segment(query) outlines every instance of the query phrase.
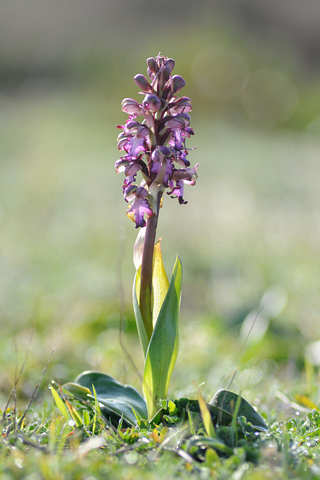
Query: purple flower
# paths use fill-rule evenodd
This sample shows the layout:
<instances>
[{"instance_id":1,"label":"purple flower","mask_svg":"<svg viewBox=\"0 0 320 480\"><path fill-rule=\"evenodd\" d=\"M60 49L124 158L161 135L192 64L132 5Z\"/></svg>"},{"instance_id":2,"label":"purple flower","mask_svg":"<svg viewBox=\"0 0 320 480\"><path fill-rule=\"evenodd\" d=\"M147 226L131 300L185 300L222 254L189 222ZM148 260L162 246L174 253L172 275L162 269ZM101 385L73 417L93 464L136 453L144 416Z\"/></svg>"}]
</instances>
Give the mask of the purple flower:
<instances>
[{"instance_id":1,"label":"purple flower","mask_svg":"<svg viewBox=\"0 0 320 480\"><path fill-rule=\"evenodd\" d=\"M177 97L177 93L185 86L185 81L180 75L171 76L175 65L174 59L164 57L159 54L156 58L152 57L147 59L147 71L149 80L142 74L135 75L134 80L144 97L141 103L131 98L125 98L122 102L122 110L130 116L124 125L117 125L122 131L118 137L118 149L124 153L115 165L117 173L124 172L125 176L123 191L125 199L130 205L127 214L136 224L136 228L145 226L145 218L154 214L159 214L155 210L165 189L169 189L168 194L173 197L177 197L180 204L188 203L183 199L184 184L194 185L197 177L197 165L193 168L189 168L188 153L185 143L187 138L194 134L190 124L191 101L189 97ZM142 176L143 182L138 187L136 180L138 174Z\"/></svg>"},{"instance_id":2,"label":"purple flower","mask_svg":"<svg viewBox=\"0 0 320 480\"><path fill-rule=\"evenodd\" d=\"M127 212L127 216L131 219L136 223L136 228L140 227L144 227L146 224L144 217L144 215L151 216L153 212L150 206L146 197L148 196L148 192L145 188L140 186L139 188L133 187L127 194L127 198L133 197L133 202L131 206Z\"/></svg>"},{"instance_id":3,"label":"purple flower","mask_svg":"<svg viewBox=\"0 0 320 480\"><path fill-rule=\"evenodd\" d=\"M194 185L196 183L197 173L198 164L196 164L194 168L190 169L180 169L175 171L172 177L172 180L169 186L173 189L169 192L166 193L172 197L177 197L180 204L185 204L188 202L183 199L184 189L184 184ZM174 185L173 180L177 181L175 187Z\"/></svg>"}]
</instances>

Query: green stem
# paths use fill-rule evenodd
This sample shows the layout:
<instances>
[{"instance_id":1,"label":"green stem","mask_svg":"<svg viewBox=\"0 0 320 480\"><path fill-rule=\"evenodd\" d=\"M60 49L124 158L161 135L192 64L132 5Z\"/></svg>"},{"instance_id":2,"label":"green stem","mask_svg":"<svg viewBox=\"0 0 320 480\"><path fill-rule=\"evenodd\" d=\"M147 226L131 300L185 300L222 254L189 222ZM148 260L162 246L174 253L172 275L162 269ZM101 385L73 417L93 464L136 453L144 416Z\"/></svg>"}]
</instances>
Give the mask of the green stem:
<instances>
[{"instance_id":1,"label":"green stem","mask_svg":"<svg viewBox=\"0 0 320 480\"><path fill-rule=\"evenodd\" d=\"M140 310L145 327L148 338L150 340L153 331L152 310L152 285L153 263L153 257L158 219L158 208L156 208L154 214L146 220L146 231L145 235L142 259L141 270L140 299Z\"/></svg>"}]
</instances>

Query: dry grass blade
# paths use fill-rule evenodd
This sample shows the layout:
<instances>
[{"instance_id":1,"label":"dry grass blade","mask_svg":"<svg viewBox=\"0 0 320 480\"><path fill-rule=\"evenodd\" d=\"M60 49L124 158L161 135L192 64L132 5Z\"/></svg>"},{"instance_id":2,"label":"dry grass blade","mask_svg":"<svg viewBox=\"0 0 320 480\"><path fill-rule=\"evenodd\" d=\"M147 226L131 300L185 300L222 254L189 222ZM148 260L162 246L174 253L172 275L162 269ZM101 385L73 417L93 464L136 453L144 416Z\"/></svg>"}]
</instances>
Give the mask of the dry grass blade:
<instances>
[{"instance_id":1,"label":"dry grass blade","mask_svg":"<svg viewBox=\"0 0 320 480\"><path fill-rule=\"evenodd\" d=\"M27 348L24 359L19 372L18 374L15 374L15 380L14 385L11 391L6 405L3 411L2 421L6 420L5 419L6 412L8 408L11 401L12 397L14 397L14 405L16 405L16 399L15 401L16 392L16 388L19 381L23 372L29 353L33 338L33 335L34 329L32 329L29 342Z\"/></svg>"},{"instance_id":2,"label":"dry grass blade","mask_svg":"<svg viewBox=\"0 0 320 480\"><path fill-rule=\"evenodd\" d=\"M28 404L25 410L18 423L19 426L21 426L23 421L25 418L33 402L43 378L49 365L55 351L59 342L60 338L62 334L62 331L61 331L53 347L49 358L46 363L41 375L35 388L32 394Z\"/></svg>"}]
</instances>

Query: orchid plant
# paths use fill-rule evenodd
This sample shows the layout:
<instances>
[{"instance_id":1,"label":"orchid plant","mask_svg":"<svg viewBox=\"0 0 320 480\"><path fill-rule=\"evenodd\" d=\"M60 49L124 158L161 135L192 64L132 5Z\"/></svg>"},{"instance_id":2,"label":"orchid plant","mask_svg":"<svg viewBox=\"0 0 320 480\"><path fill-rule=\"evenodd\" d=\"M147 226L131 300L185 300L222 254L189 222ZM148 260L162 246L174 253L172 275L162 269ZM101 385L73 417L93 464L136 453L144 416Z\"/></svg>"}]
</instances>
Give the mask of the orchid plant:
<instances>
[{"instance_id":1,"label":"orchid plant","mask_svg":"<svg viewBox=\"0 0 320 480\"><path fill-rule=\"evenodd\" d=\"M76 380L63 386L60 393L66 402L62 401L57 391L52 389L53 396L61 412L67 419L71 416L78 426L82 425L80 416L67 399L75 399L92 405L94 413L93 425L98 412L115 426L120 425L131 426L145 421L156 425L165 418L168 423L171 413L183 420L192 411L201 414L207 435L214 436L213 422L220 425L233 424L239 416L244 416L257 430L266 431L267 427L261 417L241 396L227 390L219 390L207 405L198 391L198 401L185 399L167 402L168 387L178 352L178 317L180 304L182 277L182 263L177 255L169 283L163 263L160 240L156 241L157 225L165 191L171 197L177 198L180 204L186 204L184 197L184 184L196 184L198 164L191 168L187 158L189 150L186 146L186 139L194 134L190 124L191 99L177 94L185 85L185 81L181 76L172 74L175 64L174 60L160 55L146 59L148 78L141 74L135 75L134 80L144 98L141 102L126 97L122 102L122 110L129 115L124 125L116 126L123 131L118 135L118 148L123 154L115 164L116 172L125 174L123 193L125 201L129 204L127 215L139 230L134 247L133 258L136 270L133 288L133 305L138 332L144 358L144 371L142 385L144 397L132 386L122 385L112 377L101 372L85 372L79 375Z\"/></svg>"},{"instance_id":2,"label":"orchid plant","mask_svg":"<svg viewBox=\"0 0 320 480\"><path fill-rule=\"evenodd\" d=\"M155 244L158 220L165 190L172 197L177 197L180 204L188 203L184 200L184 184L194 185L196 180L198 164L191 168L187 158L188 152L185 142L194 133L190 126L191 99L184 96L178 97L178 93L185 85L185 81L181 76L172 74L175 64L174 60L160 55L147 59L149 80L141 74L135 76L134 80L144 97L141 103L126 97L122 102L122 110L129 115L125 125L118 126L122 131L118 137L118 148L125 153L116 163L116 171L126 173L123 188L124 199L129 203L127 214L135 223L136 228L140 228L134 250L134 260L136 271L133 293L134 310L141 344L145 359L145 367L143 381L143 390L147 402L149 419L157 412L159 399L166 398L169 382L178 351L178 328L177 324L180 300L182 268L181 261L178 257L173 270L172 280L169 285L162 259L160 242ZM140 183L136 183L139 172L142 176Z\"/></svg>"}]
</instances>

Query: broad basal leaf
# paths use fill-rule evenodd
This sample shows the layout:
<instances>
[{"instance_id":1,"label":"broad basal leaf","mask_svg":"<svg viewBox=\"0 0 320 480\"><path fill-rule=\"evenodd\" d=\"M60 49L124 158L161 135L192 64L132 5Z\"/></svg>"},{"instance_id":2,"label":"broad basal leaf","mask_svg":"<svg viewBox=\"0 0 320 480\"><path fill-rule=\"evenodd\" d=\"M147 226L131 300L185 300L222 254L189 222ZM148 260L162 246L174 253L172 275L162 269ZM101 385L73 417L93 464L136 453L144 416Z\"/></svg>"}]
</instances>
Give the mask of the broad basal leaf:
<instances>
[{"instance_id":1,"label":"broad basal leaf","mask_svg":"<svg viewBox=\"0 0 320 480\"><path fill-rule=\"evenodd\" d=\"M233 414L240 398L240 404L238 409L237 416L245 416L248 422L252 424L255 429L265 432L267 432L268 428L263 419L245 399L237 394L233 392L226 390L220 389L222 390L218 390L210 402L210 404L214 406L222 409Z\"/></svg>"},{"instance_id":2,"label":"broad basal leaf","mask_svg":"<svg viewBox=\"0 0 320 480\"><path fill-rule=\"evenodd\" d=\"M63 389L72 395L82 400L90 400L94 403L94 388L96 392L96 396L100 406L101 412L107 419L111 419L115 424L122 417L129 423L133 425L137 423L137 416L143 419L147 419L147 407L145 401L138 391L131 386L123 385L112 377L101 372L89 371L81 374L77 377L74 383L69 383L63 386Z\"/></svg>"}]
</instances>

